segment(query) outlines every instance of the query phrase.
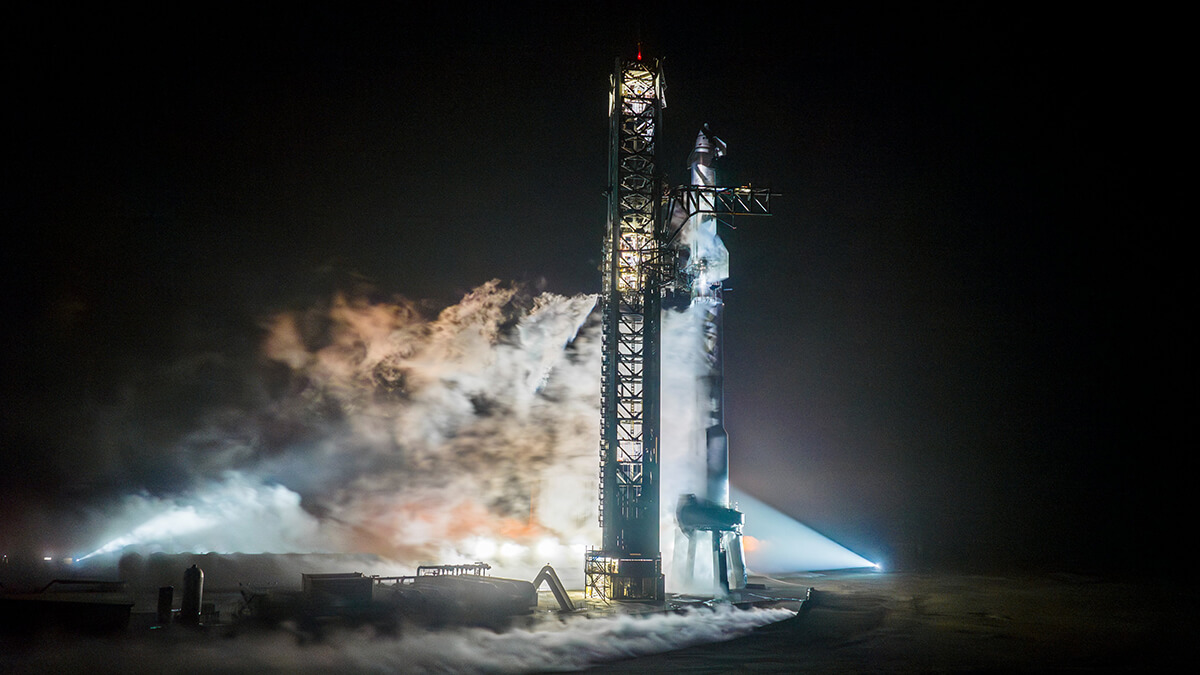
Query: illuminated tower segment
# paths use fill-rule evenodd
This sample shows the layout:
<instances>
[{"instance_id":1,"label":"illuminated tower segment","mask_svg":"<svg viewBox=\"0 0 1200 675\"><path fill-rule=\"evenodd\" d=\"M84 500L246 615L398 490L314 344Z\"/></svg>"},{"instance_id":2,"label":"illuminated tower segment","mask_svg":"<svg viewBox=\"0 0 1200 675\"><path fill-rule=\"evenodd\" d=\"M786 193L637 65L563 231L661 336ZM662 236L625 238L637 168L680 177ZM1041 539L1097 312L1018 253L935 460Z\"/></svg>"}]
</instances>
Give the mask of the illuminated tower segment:
<instances>
[{"instance_id":1,"label":"illuminated tower segment","mask_svg":"<svg viewBox=\"0 0 1200 675\"><path fill-rule=\"evenodd\" d=\"M620 600L651 600L664 598L659 541L660 338L661 276L660 244L662 192L655 159L663 103L661 74L658 63L618 59L610 95L609 208L604 248L602 376L601 380L600 521L603 531L603 550L587 552L585 576L588 595Z\"/></svg>"}]
</instances>

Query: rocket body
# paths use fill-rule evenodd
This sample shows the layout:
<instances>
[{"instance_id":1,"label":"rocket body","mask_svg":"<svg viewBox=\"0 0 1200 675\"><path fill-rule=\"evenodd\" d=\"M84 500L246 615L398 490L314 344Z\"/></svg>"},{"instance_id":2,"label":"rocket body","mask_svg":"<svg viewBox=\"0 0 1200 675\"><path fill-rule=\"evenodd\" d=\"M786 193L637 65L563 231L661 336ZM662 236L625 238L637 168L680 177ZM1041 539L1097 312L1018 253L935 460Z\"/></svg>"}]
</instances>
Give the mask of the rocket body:
<instances>
[{"instance_id":1,"label":"rocket body","mask_svg":"<svg viewBox=\"0 0 1200 675\"><path fill-rule=\"evenodd\" d=\"M717 219L712 213L714 207L710 196L701 196L701 212L690 219L684 232L683 242L687 245L689 254L685 272L692 281L690 290L692 309L703 316L703 339L705 371L698 386L699 406L703 428L696 431L702 433L706 459L706 493L703 498L719 506L728 506L728 438L724 425L722 323L723 302L720 289L729 275L729 253L717 232ZM712 162L726 153L726 144L710 134L706 125L698 134L694 148L689 157L691 186L712 187L716 185L716 173Z\"/></svg>"},{"instance_id":2,"label":"rocket body","mask_svg":"<svg viewBox=\"0 0 1200 675\"><path fill-rule=\"evenodd\" d=\"M724 426L722 322L723 302L721 289L729 274L729 254L717 231L717 220L711 192L698 191L699 210L685 223L681 239L688 256L683 269L690 282L690 310L702 316L704 357L696 388L698 419L692 442L702 447L705 460L705 493L701 495L681 495L676 517L686 544L683 573L686 580L694 580L698 543L711 545L713 595L723 596L731 589L745 586L745 572L740 530L742 522L741 515L729 505L728 436ZM706 125L699 133L689 160L692 187L716 187L716 173L712 161L726 154L726 144L710 134Z\"/></svg>"}]
</instances>

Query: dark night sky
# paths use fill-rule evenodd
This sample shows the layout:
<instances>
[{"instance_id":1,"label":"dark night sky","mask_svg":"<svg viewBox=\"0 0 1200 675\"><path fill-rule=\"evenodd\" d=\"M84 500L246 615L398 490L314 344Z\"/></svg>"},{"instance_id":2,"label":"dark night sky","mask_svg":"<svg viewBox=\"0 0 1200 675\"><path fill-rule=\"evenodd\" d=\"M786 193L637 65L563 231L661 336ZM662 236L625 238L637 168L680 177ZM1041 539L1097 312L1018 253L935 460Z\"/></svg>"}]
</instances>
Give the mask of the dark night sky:
<instances>
[{"instance_id":1,"label":"dark night sky","mask_svg":"<svg viewBox=\"0 0 1200 675\"><path fill-rule=\"evenodd\" d=\"M1158 124L1131 102L1148 99L1155 87L1138 75L1145 61L1114 45L1115 18L1034 18L1007 5L887 7L776 14L650 14L639 27L648 55L664 57L668 90L662 163L678 183L695 130L706 120L730 145L722 182L770 186L783 195L771 219L746 219L724 236L734 258L727 313L727 402L734 482L870 557L956 565L1106 566L1140 561L1184 515L1168 481L1167 411L1143 419L1143 409L1163 406L1155 378L1181 346L1179 308L1150 324L1181 282L1162 270L1144 286L1145 247L1155 231L1135 186L1146 179L1142 150ZM4 510L9 516L31 497L69 502L81 491L58 444L76 430L71 402L103 399L140 368L193 349L250 350L254 317L331 287L331 277L354 271L389 291L447 303L488 278L520 280L560 293L596 292L605 203L608 76L615 56L632 52L639 28L596 7L557 15L464 12L452 18L310 10L284 16L204 14L168 18L125 15L40 16L6 29L9 141L3 212L14 231L0 256L7 274L3 355ZM1129 338L1131 323L1165 335L1151 352Z\"/></svg>"}]
</instances>

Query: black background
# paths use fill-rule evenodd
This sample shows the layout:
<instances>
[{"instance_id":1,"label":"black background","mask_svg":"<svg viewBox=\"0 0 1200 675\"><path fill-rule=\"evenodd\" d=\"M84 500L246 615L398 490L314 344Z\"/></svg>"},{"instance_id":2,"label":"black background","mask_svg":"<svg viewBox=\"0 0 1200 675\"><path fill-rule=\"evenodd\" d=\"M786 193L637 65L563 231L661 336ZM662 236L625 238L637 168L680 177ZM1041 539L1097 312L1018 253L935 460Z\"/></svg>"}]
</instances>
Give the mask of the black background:
<instances>
[{"instance_id":1,"label":"black background","mask_svg":"<svg viewBox=\"0 0 1200 675\"><path fill-rule=\"evenodd\" d=\"M36 504L66 516L107 489L78 474L74 453L92 451L78 411L114 398L141 371L190 351L253 352L255 319L360 274L382 289L444 304L491 277L562 293L596 292L605 203L608 79L616 55L663 57L667 91L661 164L681 182L694 132L706 121L729 145L721 182L771 187L782 194L770 219L745 219L723 234L733 258L727 305L727 404L734 483L869 557L898 565L1150 568L1169 565L1191 526L1186 459L1195 443L1176 430L1192 403L1184 266L1175 262L1191 211L1184 211L1183 77L1174 76L1183 51L1168 16L1055 15L1011 4L888 6L799 10L798 19L748 6L677 12L603 4L582 9L492 10L230 12L195 6L167 15L104 12L13 17L5 29L7 133L3 313L3 509L8 528L54 525L26 517ZM129 484L163 488L149 470L129 468ZM225 394L218 388L181 394L180 403Z\"/></svg>"}]
</instances>

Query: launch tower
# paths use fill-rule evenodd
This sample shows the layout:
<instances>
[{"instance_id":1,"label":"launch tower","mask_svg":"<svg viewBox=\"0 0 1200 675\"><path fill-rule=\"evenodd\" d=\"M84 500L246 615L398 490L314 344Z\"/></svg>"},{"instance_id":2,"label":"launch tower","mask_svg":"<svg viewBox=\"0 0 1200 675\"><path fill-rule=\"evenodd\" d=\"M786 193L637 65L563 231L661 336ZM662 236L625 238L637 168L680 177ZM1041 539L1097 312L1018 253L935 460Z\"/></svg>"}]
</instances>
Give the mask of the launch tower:
<instances>
[{"instance_id":1,"label":"launch tower","mask_svg":"<svg viewBox=\"0 0 1200 675\"><path fill-rule=\"evenodd\" d=\"M659 544L660 333L660 245L662 189L656 162L657 139L661 121L663 85L658 61L645 61L618 58L611 84L608 215L604 247L602 299L603 324L601 389L600 490L599 515L603 533L603 549L588 551L585 563L585 583L588 596L619 600L661 600L665 596Z\"/></svg>"},{"instance_id":2,"label":"launch tower","mask_svg":"<svg viewBox=\"0 0 1200 675\"><path fill-rule=\"evenodd\" d=\"M727 258L682 242L678 236L690 221L692 229L715 229L717 215L769 214L769 189L715 187L710 162L725 146L712 146L704 132L691 159L693 183L666 191L656 160L664 99L662 73L658 61L643 61L639 52L637 59L618 59L611 81L608 210L604 247L601 307L603 313L599 516L603 534L603 548L588 550L585 560L585 596L608 600L663 601L665 593L660 547L661 310L664 293L682 294L712 307L706 327L719 342L720 283L727 275ZM734 526L710 522L711 506L720 505L728 512L727 463L709 461L712 485L700 504L704 516L680 522L688 532L712 531L714 553L719 555L721 536ZM722 416L720 360L710 369L705 390L709 412L705 433L713 457L728 462ZM711 357L720 359L716 342L707 347ZM694 555L695 541L689 534L689 553ZM690 262L679 264L684 250Z\"/></svg>"}]
</instances>

